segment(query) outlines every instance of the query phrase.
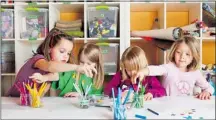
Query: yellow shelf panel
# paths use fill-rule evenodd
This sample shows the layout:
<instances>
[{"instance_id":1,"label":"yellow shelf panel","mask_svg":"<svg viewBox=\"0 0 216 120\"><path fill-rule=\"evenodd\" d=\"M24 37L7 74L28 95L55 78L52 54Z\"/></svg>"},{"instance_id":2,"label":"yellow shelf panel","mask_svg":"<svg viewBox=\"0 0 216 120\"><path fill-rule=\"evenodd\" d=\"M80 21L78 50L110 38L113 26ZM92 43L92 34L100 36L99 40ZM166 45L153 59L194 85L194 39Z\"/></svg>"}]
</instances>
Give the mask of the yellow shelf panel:
<instances>
[{"instance_id":1,"label":"yellow shelf panel","mask_svg":"<svg viewBox=\"0 0 216 120\"><path fill-rule=\"evenodd\" d=\"M210 42L203 42L202 47L202 63L205 64L210 64L215 63L215 53L216 55L215 50L215 43L213 42L214 43Z\"/></svg>"},{"instance_id":2,"label":"yellow shelf panel","mask_svg":"<svg viewBox=\"0 0 216 120\"><path fill-rule=\"evenodd\" d=\"M72 21L80 19L83 19L83 13L60 13L60 20L68 21Z\"/></svg>"},{"instance_id":3,"label":"yellow shelf panel","mask_svg":"<svg viewBox=\"0 0 216 120\"><path fill-rule=\"evenodd\" d=\"M151 30L155 19L156 17L157 19L158 15L157 11L148 12L144 11L146 12L142 11L144 12L130 12L131 18L130 17L131 22L130 20L131 26L131 31L136 30Z\"/></svg>"},{"instance_id":4,"label":"yellow shelf panel","mask_svg":"<svg viewBox=\"0 0 216 120\"><path fill-rule=\"evenodd\" d=\"M189 24L189 12L167 12L167 15L166 20L167 20L166 22L167 28L170 27L181 27Z\"/></svg>"}]
</instances>

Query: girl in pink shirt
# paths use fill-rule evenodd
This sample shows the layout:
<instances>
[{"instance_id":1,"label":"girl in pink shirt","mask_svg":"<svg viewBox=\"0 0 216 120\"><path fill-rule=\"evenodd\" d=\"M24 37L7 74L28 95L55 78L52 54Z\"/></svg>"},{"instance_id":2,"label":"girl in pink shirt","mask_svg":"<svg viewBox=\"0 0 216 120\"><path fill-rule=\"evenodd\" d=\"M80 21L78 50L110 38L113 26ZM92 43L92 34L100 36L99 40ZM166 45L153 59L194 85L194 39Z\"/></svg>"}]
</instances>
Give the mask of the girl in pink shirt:
<instances>
[{"instance_id":1,"label":"girl in pink shirt","mask_svg":"<svg viewBox=\"0 0 216 120\"><path fill-rule=\"evenodd\" d=\"M197 98L202 99L209 99L213 92L213 89L207 81L202 75L201 71L199 70L200 56L200 48L199 41L192 37L184 37L184 38L175 42L172 46L170 52L168 56L168 64L165 64L157 66L148 66L148 67L141 70L135 76L133 82L138 77L157 75L158 76L163 76L163 79L162 84L166 90L167 95L170 96L188 95L192 95L193 93L193 89L195 85L200 87L202 90L202 92L196 95Z\"/></svg>"}]
</instances>

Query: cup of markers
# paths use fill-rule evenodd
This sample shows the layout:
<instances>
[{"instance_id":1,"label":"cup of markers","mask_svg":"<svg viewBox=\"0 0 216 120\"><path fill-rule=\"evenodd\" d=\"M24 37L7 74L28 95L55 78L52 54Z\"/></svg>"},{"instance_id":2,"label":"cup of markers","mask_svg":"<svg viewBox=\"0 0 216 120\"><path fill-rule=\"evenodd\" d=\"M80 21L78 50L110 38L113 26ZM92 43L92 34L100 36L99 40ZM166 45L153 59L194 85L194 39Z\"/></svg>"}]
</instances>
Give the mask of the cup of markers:
<instances>
[{"instance_id":1,"label":"cup of markers","mask_svg":"<svg viewBox=\"0 0 216 120\"><path fill-rule=\"evenodd\" d=\"M25 84L27 83L23 82L22 83L20 82L19 82L15 84L15 86L18 90L20 92L20 96L19 103L21 106L30 106L30 96L29 92L26 87ZM29 84L29 81L28 82Z\"/></svg>"},{"instance_id":2,"label":"cup of markers","mask_svg":"<svg viewBox=\"0 0 216 120\"><path fill-rule=\"evenodd\" d=\"M142 86L140 82L138 84L138 88L136 92L134 94L133 100L131 106L135 108L143 108L144 106L144 95L146 86ZM141 85L141 89L139 92L139 88Z\"/></svg>"},{"instance_id":3,"label":"cup of markers","mask_svg":"<svg viewBox=\"0 0 216 120\"><path fill-rule=\"evenodd\" d=\"M113 110L112 108L113 112L113 116L114 120L120 120L118 119L123 120L121 119L126 120L127 116L126 115L126 104L128 100L132 89L130 89L126 96L126 97L123 102L123 104L121 98L122 95L121 94L122 92L119 87L118 90L117 98L115 98L114 89L112 88L113 104Z\"/></svg>"},{"instance_id":4,"label":"cup of markers","mask_svg":"<svg viewBox=\"0 0 216 120\"><path fill-rule=\"evenodd\" d=\"M43 82L39 89L38 91L37 87L36 82L34 82L33 87L31 85L27 84L25 85L28 90L30 94L30 106L34 108L38 108L43 106L42 105L41 98L47 85L48 84L44 82L44 84Z\"/></svg>"},{"instance_id":5,"label":"cup of markers","mask_svg":"<svg viewBox=\"0 0 216 120\"><path fill-rule=\"evenodd\" d=\"M81 86L81 90L77 84L73 83L74 86L76 90L79 94L79 102L80 108L85 109L89 108L90 104L90 100L89 99L88 94L91 89L92 84L89 85L88 87L88 84L85 90L84 89L84 88L82 84L81 82L81 84L80 88Z\"/></svg>"}]
</instances>

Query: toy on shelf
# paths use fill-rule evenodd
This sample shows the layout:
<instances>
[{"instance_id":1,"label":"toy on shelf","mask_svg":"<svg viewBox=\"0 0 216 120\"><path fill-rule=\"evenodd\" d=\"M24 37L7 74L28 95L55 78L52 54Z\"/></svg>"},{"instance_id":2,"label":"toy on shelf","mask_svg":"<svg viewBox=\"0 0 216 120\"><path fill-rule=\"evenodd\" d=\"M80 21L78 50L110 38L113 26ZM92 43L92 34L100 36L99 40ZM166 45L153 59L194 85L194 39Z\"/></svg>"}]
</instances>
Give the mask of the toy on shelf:
<instances>
[{"instance_id":1,"label":"toy on shelf","mask_svg":"<svg viewBox=\"0 0 216 120\"><path fill-rule=\"evenodd\" d=\"M1 72L4 73L11 73L15 72L15 53L13 52L2 52L1 57Z\"/></svg>"},{"instance_id":2,"label":"toy on shelf","mask_svg":"<svg viewBox=\"0 0 216 120\"><path fill-rule=\"evenodd\" d=\"M213 95L215 95L216 94L215 90L216 91L215 83L216 81L216 73L215 75L216 69L216 65L214 64L210 64L206 65L202 64L202 70L203 74L209 83L211 86L212 84L213 89L214 87L214 91Z\"/></svg>"},{"instance_id":3,"label":"toy on shelf","mask_svg":"<svg viewBox=\"0 0 216 120\"><path fill-rule=\"evenodd\" d=\"M216 27L215 13L215 9L214 11L215 8L212 8L209 4L205 3L203 3L202 6L203 11L202 12L203 16L203 20L205 24L209 27ZM214 7L216 5L212 6Z\"/></svg>"},{"instance_id":4,"label":"toy on shelf","mask_svg":"<svg viewBox=\"0 0 216 120\"><path fill-rule=\"evenodd\" d=\"M14 38L14 22L13 24L14 20L14 16L13 9L5 9L1 8L1 26L2 24L1 32L2 38L5 39Z\"/></svg>"},{"instance_id":5,"label":"toy on shelf","mask_svg":"<svg viewBox=\"0 0 216 120\"><path fill-rule=\"evenodd\" d=\"M112 37L116 37L117 29L117 23L118 7L99 6L98 6L96 7L92 7L88 8L88 21L89 37L93 38L97 38L106 37L104 38Z\"/></svg>"},{"instance_id":6,"label":"toy on shelf","mask_svg":"<svg viewBox=\"0 0 216 120\"><path fill-rule=\"evenodd\" d=\"M45 38L47 36L48 30L48 9L38 8L30 10L24 10L20 11L21 17L20 38L23 39L32 39Z\"/></svg>"},{"instance_id":7,"label":"toy on shelf","mask_svg":"<svg viewBox=\"0 0 216 120\"><path fill-rule=\"evenodd\" d=\"M163 29L150 30L144 31L133 31L131 32L131 36L138 37L149 37L168 40L174 41L179 39L183 37L183 30L179 27L169 27L171 28Z\"/></svg>"}]
</instances>

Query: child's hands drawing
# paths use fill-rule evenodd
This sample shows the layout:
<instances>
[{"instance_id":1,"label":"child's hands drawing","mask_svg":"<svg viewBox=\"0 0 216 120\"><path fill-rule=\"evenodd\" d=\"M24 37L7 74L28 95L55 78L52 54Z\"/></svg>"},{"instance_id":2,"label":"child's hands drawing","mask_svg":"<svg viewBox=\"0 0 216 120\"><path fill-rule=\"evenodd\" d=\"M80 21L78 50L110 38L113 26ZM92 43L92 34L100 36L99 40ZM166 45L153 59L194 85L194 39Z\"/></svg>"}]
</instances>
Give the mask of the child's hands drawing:
<instances>
[{"instance_id":1,"label":"child's hands drawing","mask_svg":"<svg viewBox=\"0 0 216 120\"><path fill-rule=\"evenodd\" d=\"M33 79L31 80L36 81L38 83L42 83L47 81L47 78L41 74L39 73L34 73L33 75L28 78Z\"/></svg>"},{"instance_id":2,"label":"child's hands drawing","mask_svg":"<svg viewBox=\"0 0 216 120\"><path fill-rule=\"evenodd\" d=\"M93 73L97 74L97 71L93 65L83 64L85 65L78 65L77 69L76 70L76 71L84 74L89 77L93 77Z\"/></svg>"},{"instance_id":3,"label":"child's hands drawing","mask_svg":"<svg viewBox=\"0 0 216 120\"><path fill-rule=\"evenodd\" d=\"M78 97L79 95L79 93L77 92L69 92L65 94L64 97Z\"/></svg>"},{"instance_id":4,"label":"child's hands drawing","mask_svg":"<svg viewBox=\"0 0 216 120\"><path fill-rule=\"evenodd\" d=\"M210 99L211 94L209 92L205 91L204 91L199 94L195 96L195 97L199 99L204 100Z\"/></svg>"},{"instance_id":5,"label":"child's hands drawing","mask_svg":"<svg viewBox=\"0 0 216 120\"><path fill-rule=\"evenodd\" d=\"M136 81L138 77L141 82L145 76L144 72L141 70L142 71L138 71L135 75L134 73L131 78L132 84L136 84L137 81Z\"/></svg>"},{"instance_id":6,"label":"child's hands drawing","mask_svg":"<svg viewBox=\"0 0 216 120\"><path fill-rule=\"evenodd\" d=\"M152 93L148 93L144 95L144 100L147 101L152 99L153 97Z\"/></svg>"}]
</instances>

